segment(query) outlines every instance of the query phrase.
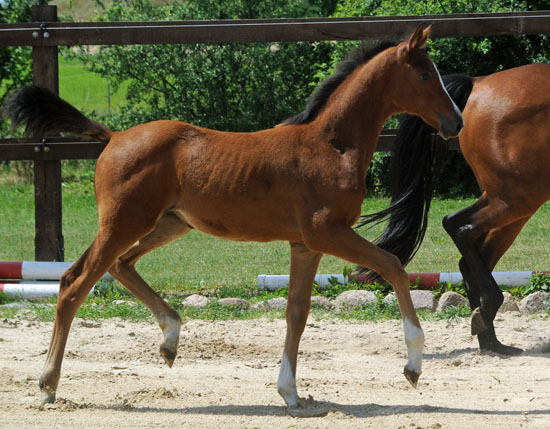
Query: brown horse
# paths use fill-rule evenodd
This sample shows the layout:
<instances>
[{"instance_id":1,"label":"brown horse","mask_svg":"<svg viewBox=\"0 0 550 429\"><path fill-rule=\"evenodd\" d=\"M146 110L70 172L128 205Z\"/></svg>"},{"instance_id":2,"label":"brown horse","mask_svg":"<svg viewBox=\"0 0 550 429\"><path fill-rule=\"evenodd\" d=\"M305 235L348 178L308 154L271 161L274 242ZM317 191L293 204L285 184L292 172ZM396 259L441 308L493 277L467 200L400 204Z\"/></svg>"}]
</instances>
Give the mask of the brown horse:
<instances>
[{"instance_id":1,"label":"brown horse","mask_svg":"<svg viewBox=\"0 0 550 429\"><path fill-rule=\"evenodd\" d=\"M493 323L496 313L503 301L503 295L491 274L497 263L514 241L524 225L543 203L550 199L550 158L549 154L550 130L550 64L532 64L476 78L459 75L444 76L443 80L452 98L463 111L466 126L459 136L460 147L467 162L472 169L482 191L481 197L471 206L445 217L442 224L462 254L459 266L472 310L472 335L478 335L480 348L503 354L511 355L521 353L521 349L501 344L496 337ZM388 227L376 242L382 248L397 255L404 264L410 261L421 243L427 224L427 216L432 194L432 180L437 157L433 157L431 141L434 131L417 117L407 116L401 123L395 145L392 203L388 210L363 218L362 225L389 216Z\"/></svg>"},{"instance_id":2,"label":"brown horse","mask_svg":"<svg viewBox=\"0 0 550 429\"><path fill-rule=\"evenodd\" d=\"M297 405L296 365L299 342L308 316L313 280L322 254L329 254L375 269L394 286L404 321L404 334L409 356L404 375L415 386L421 371L421 359L424 337L410 297L408 278L397 258L373 245L354 232L352 226L358 220L365 193L365 176L384 121L393 113L407 111L421 116L445 137L456 136L464 124L461 114L443 87L438 72L424 50L431 28L422 25L405 41L395 46L384 44L344 62L335 74L323 83L312 98L305 112L275 128L251 133L231 133L211 130L176 121L156 121L119 132L113 132L85 117L73 107L49 92L35 87L21 89L12 96L5 109L15 124L24 124L32 135L54 135L61 132L83 135L108 143L98 160L95 175L95 187L100 228L91 246L62 276L53 334L40 382L43 402L54 402L66 342L72 319L94 284L107 270L150 309L157 319L164 337L159 351L168 365L172 366L177 350L181 321L179 315L135 272L135 262L146 253L184 235L192 229L232 240L249 241L287 240L291 249L290 287L286 313L287 331L277 389L289 406Z\"/></svg>"}]
</instances>

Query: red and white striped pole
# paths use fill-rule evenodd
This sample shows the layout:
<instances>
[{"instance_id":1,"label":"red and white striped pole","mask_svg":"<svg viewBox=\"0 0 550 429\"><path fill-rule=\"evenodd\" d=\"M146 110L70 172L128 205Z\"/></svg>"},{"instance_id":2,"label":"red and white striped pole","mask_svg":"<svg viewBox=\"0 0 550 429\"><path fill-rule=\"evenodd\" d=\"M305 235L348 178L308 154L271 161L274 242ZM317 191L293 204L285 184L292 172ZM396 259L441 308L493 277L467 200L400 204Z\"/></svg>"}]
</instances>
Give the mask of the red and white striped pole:
<instances>
[{"instance_id":1,"label":"red and white striped pole","mask_svg":"<svg viewBox=\"0 0 550 429\"><path fill-rule=\"evenodd\" d=\"M72 262L48 262L20 261L18 262L0 262L0 279L9 280L59 280L61 276L72 264ZM102 280L107 280L112 278L109 274L105 274L102 278Z\"/></svg>"},{"instance_id":2,"label":"red and white striped pole","mask_svg":"<svg viewBox=\"0 0 550 429\"><path fill-rule=\"evenodd\" d=\"M437 288L438 283L450 284L456 287L463 279L461 272L444 272L442 273L409 273L409 279L411 283L418 284L422 287L430 289ZM505 272L493 272L492 274L498 285L511 287L524 286L528 284L529 279L533 274L544 273L550 273L549 271L509 271ZM257 279L258 290L268 290L273 291L288 286L289 279L289 275L259 275ZM343 284L347 283L347 279L341 274L317 274L314 281L322 288L331 284L329 279L333 278L337 282ZM352 275L351 278L361 281L367 281L368 275Z\"/></svg>"},{"instance_id":3,"label":"red and white striped pole","mask_svg":"<svg viewBox=\"0 0 550 429\"><path fill-rule=\"evenodd\" d=\"M0 292L7 295L16 296L26 299L36 299L45 298L59 294L59 280L62 275L72 264L72 262L42 262L21 261L17 262L0 262ZM103 276L101 280L111 281L112 278L108 273ZM92 288L91 294L95 288Z\"/></svg>"}]
</instances>

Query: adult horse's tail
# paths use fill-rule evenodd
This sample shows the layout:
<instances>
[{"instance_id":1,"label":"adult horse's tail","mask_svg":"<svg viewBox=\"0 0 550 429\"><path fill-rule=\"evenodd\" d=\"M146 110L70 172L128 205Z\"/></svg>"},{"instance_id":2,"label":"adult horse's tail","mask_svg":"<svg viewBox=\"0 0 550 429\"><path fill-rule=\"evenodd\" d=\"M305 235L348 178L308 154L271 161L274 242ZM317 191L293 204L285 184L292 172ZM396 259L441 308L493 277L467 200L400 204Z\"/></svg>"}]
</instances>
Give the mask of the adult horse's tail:
<instances>
[{"instance_id":1,"label":"adult horse's tail","mask_svg":"<svg viewBox=\"0 0 550 429\"><path fill-rule=\"evenodd\" d=\"M36 86L28 86L19 89L10 94L3 106L3 114L12 121L12 127L25 126L25 135L44 136L53 136L65 133L82 136L87 136L106 143L110 138L112 133L104 126L88 118L71 105L47 89Z\"/></svg>"},{"instance_id":2,"label":"adult horse's tail","mask_svg":"<svg viewBox=\"0 0 550 429\"><path fill-rule=\"evenodd\" d=\"M436 130L429 126L419 116L403 115L399 126L394 144L391 171L391 189L392 201L388 208L376 213L362 216L357 228L367 225L372 226L388 220L388 225L381 235L373 243L398 257L403 265L407 264L418 250L424 238L428 223L428 214L432 198L434 177L448 148L441 142L436 140ZM473 86L473 78L462 75L450 75L443 78L446 89L459 109L463 111ZM360 266L358 271L372 274L371 279L377 279L375 274Z\"/></svg>"}]
</instances>

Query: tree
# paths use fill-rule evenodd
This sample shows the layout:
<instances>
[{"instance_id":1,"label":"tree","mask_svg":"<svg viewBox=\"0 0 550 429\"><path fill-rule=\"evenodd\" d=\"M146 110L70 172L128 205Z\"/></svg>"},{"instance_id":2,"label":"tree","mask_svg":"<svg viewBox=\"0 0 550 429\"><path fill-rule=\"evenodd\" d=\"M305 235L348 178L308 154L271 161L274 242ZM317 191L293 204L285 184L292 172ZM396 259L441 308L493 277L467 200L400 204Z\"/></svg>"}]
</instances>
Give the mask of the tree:
<instances>
[{"instance_id":1,"label":"tree","mask_svg":"<svg viewBox=\"0 0 550 429\"><path fill-rule=\"evenodd\" d=\"M32 51L30 47L0 47L0 106L4 97L15 88L28 84L32 82ZM38 0L34 1L22 0L4 0L0 2L0 23L12 23L27 22L31 21L31 8L33 4L38 4ZM6 135L8 127L4 121L0 121L0 131L2 135Z\"/></svg>"},{"instance_id":2,"label":"tree","mask_svg":"<svg viewBox=\"0 0 550 429\"><path fill-rule=\"evenodd\" d=\"M233 131L250 131L273 126L302 109L312 90L311 83L317 70L316 64L326 62L330 54L329 45L321 43L256 43L250 44L125 46L102 47L97 55L80 57L94 71L108 77L114 88L128 81L127 97L128 106L110 119L110 125L120 129L148 120L165 118L178 119L211 128ZM179 1L159 6L148 0L124 0L106 5L100 19L108 21L141 20L249 19L254 18L293 17L331 14L337 1L272 0L268 1L246 0L209 0Z\"/></svg>"}]
</instances>

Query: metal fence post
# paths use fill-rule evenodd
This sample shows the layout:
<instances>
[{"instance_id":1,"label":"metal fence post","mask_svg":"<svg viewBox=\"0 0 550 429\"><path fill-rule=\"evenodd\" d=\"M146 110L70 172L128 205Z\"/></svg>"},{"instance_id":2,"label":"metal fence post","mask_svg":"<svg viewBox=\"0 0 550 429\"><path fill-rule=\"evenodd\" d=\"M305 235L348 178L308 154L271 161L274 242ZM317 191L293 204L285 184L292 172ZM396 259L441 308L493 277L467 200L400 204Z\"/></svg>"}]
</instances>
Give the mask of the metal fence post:
<instances>
[{"instance_id":1,"label":"metal fence post","mask_svg":"<svg viewBox=\"0 0 550 429\"><path fill-rule=\"evenodd\" d=\"M62 205L61 182L61 160L35 160L34 165L35 211L35 261L64 261L64 241L62 233ZM59 90L58 61L58 46L33 46L32 56L33 66L33 83L38 86L45 87L58 94ZM46 39L50 36L46 22L57 22L57 7L49 5L32 6L32 22L43 22L38 37Z\"/></svg>"}]
</instances>

